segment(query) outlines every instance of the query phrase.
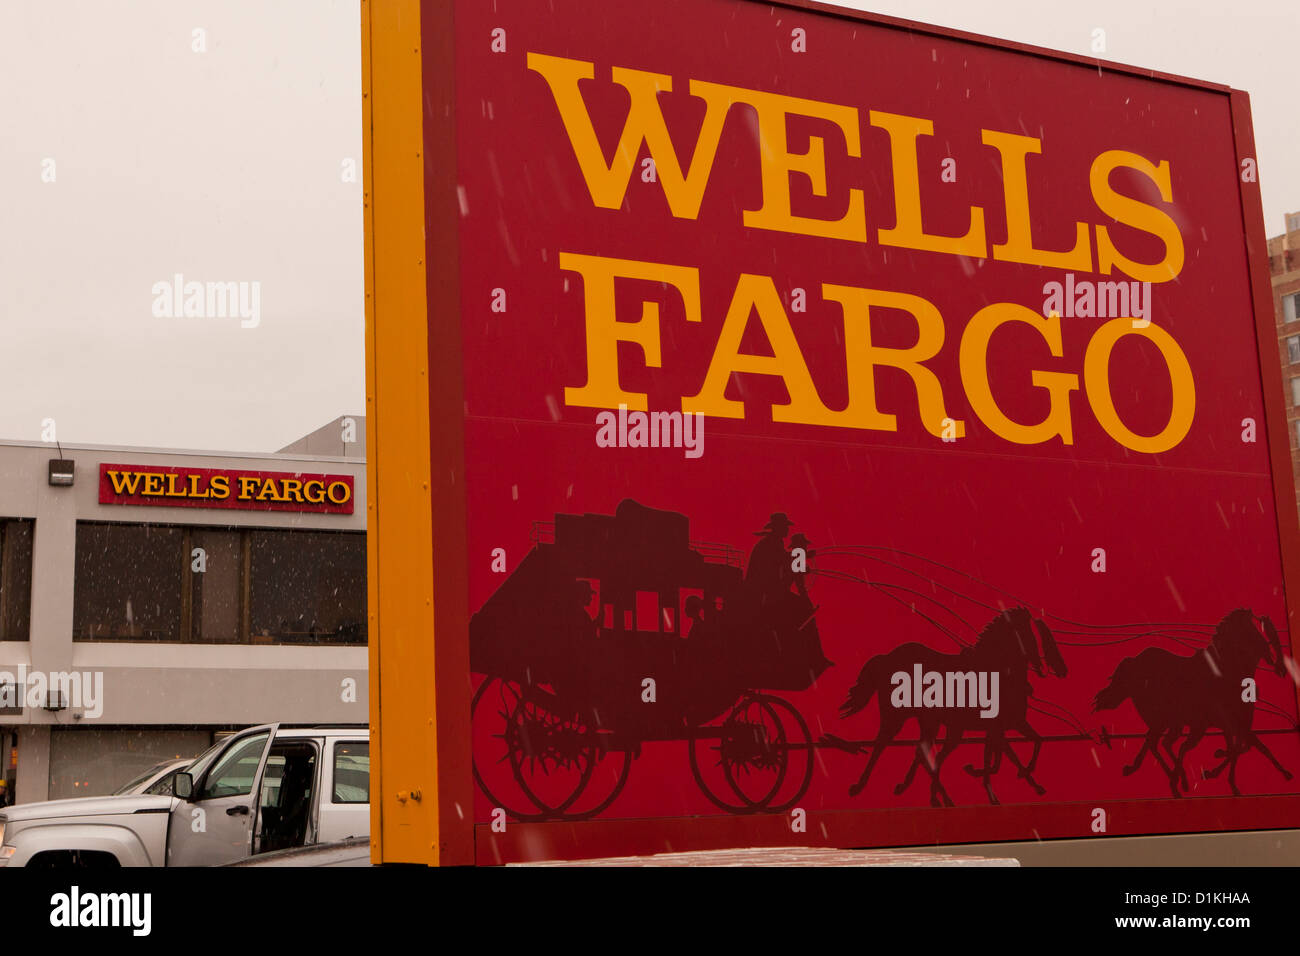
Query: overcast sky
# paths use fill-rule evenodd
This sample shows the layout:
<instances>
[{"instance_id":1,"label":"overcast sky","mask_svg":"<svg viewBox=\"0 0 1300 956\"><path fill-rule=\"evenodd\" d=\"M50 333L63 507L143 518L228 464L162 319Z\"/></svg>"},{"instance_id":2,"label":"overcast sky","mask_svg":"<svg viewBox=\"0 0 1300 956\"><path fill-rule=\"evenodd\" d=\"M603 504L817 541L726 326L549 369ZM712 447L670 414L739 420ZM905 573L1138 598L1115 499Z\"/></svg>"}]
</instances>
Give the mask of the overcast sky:
<instances>
[{"instance_id":1,"label":"overcast sky","mask_svg":"<svg viewBox=\"0 0 1300 956\"><path fill-rule=\"evenodd\" d=\"M364 410L363 253L360 176L345 182L345 162L361 158L359 20L356 0L0 0L0 422L0 439L39 440L48 418L62 441L270 452L341 414ZM1088 55L1095 28L1105 30L1106 58L1233 85L1251 93L1268 234L1282 232L1284 212L1300 210L1300 148L1293 82L1300 16L1297 0L1087 0L878 0L850 6ZM259 282L261 320L157 318L155 283L190 280Z\"/></svg>"}]
</instances>

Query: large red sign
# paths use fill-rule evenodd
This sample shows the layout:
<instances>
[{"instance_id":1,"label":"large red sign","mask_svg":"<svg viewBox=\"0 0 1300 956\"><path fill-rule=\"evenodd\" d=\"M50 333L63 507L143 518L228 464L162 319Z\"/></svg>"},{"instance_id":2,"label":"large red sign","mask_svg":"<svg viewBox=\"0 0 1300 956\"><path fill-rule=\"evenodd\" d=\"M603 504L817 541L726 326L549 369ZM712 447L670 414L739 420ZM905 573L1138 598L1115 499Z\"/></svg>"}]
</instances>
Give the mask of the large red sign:
<instances>
[{"instance_id":1,"label":"large red sign","mask_svg":"<svg viewBox=\"0 0 1300 956\"><path fill-rule=\"evenodd\" d=\"M661 0L653 11L592 0L425 3L425 92L426 142L433 172L454 161L456 197L430 201L431 292L459 287L459 325L431 299L430 362L463 387L463 435L435 421L434 453L463 438L472 768L443 763L442 774L472 772L480 861L754 843L872 845L1049 838L1267 827L1296 821L1300 742L1283 554L1293 560L1296 526L1245 95L1223 88L797 3ZM462 693L440 672L439 695ZM454 43L433 37L454 20Z\"/></svg>"},{"instance_id":2,"label":"large red sign","mask_svg":"<svg viewBox=\"0 0 1300 956\"><path fill-rule=\"evenodd\" d=\"M349 475L339 475L254 471L242 469L209 469L180 466L153 466L105 463L100 465L99 500L101 504L115 504L352 514L354 509L354 478Z\"/></svg>"}]
</instances>

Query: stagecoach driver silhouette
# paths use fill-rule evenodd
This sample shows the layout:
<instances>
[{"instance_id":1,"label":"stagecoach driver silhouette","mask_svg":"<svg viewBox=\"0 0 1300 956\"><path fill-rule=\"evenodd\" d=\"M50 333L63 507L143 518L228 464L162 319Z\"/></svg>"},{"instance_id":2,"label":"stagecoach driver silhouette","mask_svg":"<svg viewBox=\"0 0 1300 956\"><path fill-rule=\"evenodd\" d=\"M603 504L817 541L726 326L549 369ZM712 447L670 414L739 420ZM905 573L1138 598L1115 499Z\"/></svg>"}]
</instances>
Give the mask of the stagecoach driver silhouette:
<instances>
[{"instance_id":1,"label":"stagecoach driver silhouette","mask_svg":"<svg viewBox=\"0 0 1300 956\"><path fill-rule=\"evenodd\" d=\"M791 567L791 559L785 545L785 539L793 524L785 513L778 512L771 515L769 521L763 530L755 533L760 539L751 551L744 581L744 590L752 606L761 607L779 600L782 593L790 591L794 576Z\"/></svg>"}]
</instances>

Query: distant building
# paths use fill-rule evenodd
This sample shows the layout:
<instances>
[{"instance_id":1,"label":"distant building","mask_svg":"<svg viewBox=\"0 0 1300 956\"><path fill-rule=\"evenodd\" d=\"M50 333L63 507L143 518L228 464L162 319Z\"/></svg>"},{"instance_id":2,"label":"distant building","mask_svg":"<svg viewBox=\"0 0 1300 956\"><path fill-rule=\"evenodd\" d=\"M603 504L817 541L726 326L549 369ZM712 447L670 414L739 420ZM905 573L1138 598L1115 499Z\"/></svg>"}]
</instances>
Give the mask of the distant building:
<instances>
[{"instance_id":1,"label":"distant building","mask_svg":"<svg viewBox=\"0 0 1300 956\"><path fill-rule=\"evenodd\" d=\"M279 450L277 454L289 454L364 459L366 446L365 419L363 415L350 415L337 418Z\"/></svg>"},{"instance_id":2,"label":"distant building","mask_svg":"<svg viewBox=\"0 0 1300 956\"><path fill-rule=\"evenodd\" d=\"M1268 240L1268 249L1275 318L1279 343L1285 391L1285 401L1293 474L1297 489L1297 501L1300 502L1300 212L1286 215L1286 233Z\"/></svg>"},{"instance_id":3,"label":"distant building","mask_svg":"<svg viewBox=\"0 0 1300 956\"><path fill-rule=\"evenodd\" d=\"M357 416L354 442L344 443L342 419L305 437L278 454L191 451L0 441L0 781L0 803L105 794L161 761L195 755L229 729L269 721L364 723L368 720L364 424Z\"/></svg>"}]
</instances>

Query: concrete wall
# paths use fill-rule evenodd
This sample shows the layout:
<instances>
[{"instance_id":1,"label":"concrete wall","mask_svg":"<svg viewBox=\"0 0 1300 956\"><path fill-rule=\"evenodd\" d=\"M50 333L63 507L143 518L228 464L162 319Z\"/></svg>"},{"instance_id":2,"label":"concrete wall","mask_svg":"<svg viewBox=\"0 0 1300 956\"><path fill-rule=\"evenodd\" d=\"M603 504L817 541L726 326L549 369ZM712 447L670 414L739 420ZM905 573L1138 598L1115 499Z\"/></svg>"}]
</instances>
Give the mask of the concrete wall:
<instances>
[{"instance_id":1,"label":"concrete wall","mask_svg":"<svg viewBox=\"0 0 1300 956\"><path fill-rule=\"evenodd\" d=\"M366 445L365 417L361 415L341 416L281 449L279 453L284 454L339 457L346 458L364 458ZM349 434L355 439L349 443L343 440L345 434ZM350 422L352 426L350 430L344 426Z\"/></svg>"}]
</instances>

